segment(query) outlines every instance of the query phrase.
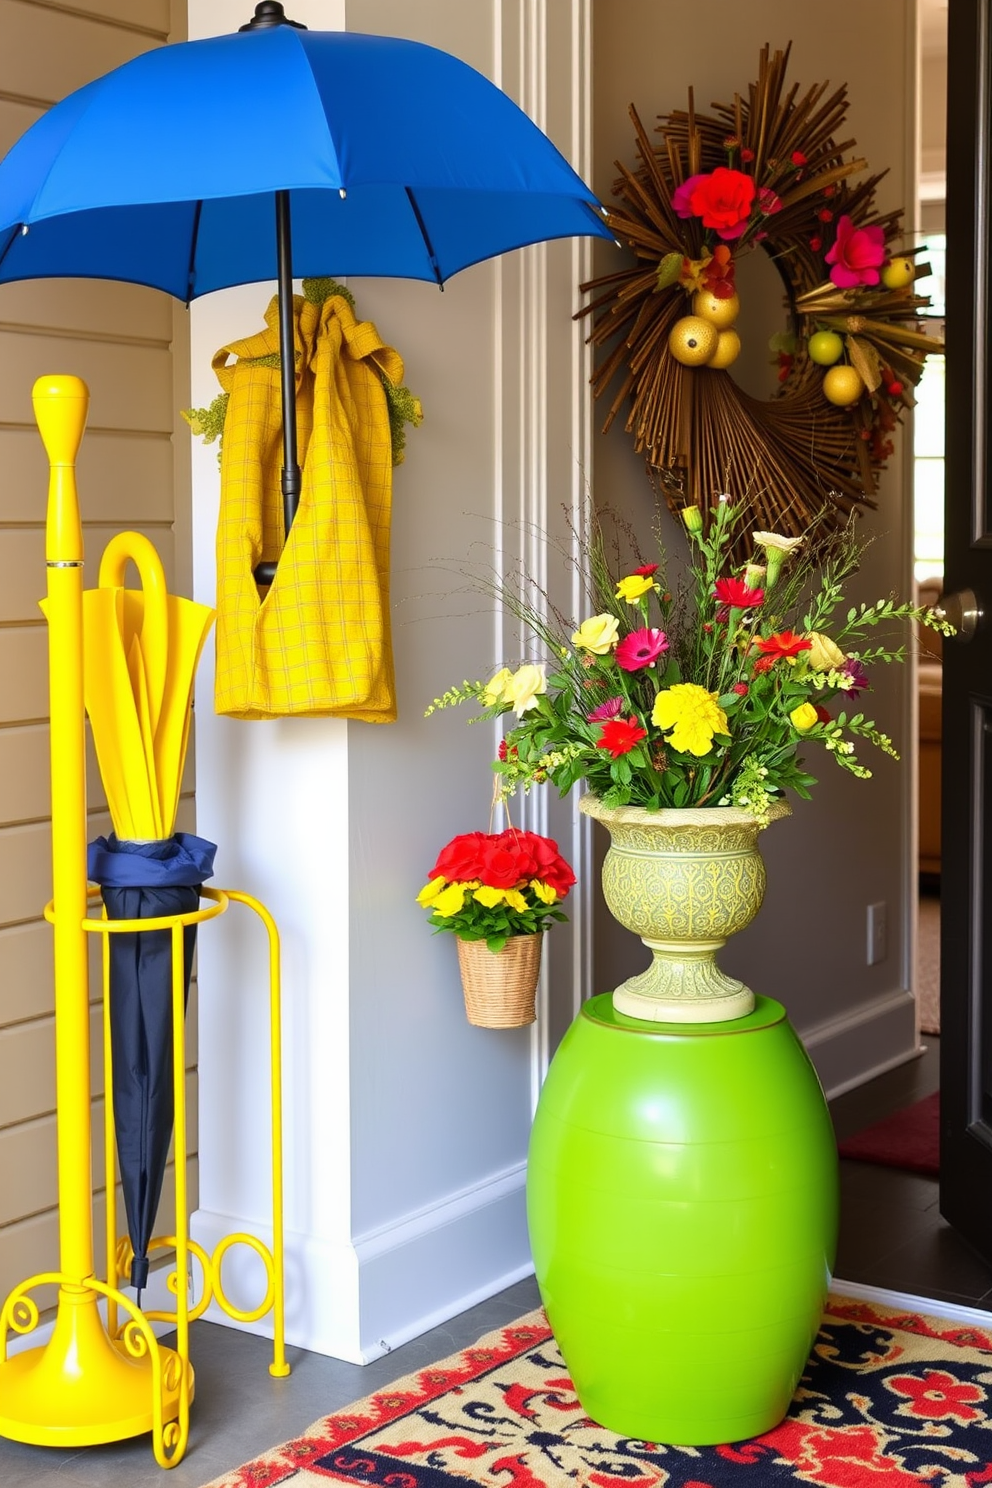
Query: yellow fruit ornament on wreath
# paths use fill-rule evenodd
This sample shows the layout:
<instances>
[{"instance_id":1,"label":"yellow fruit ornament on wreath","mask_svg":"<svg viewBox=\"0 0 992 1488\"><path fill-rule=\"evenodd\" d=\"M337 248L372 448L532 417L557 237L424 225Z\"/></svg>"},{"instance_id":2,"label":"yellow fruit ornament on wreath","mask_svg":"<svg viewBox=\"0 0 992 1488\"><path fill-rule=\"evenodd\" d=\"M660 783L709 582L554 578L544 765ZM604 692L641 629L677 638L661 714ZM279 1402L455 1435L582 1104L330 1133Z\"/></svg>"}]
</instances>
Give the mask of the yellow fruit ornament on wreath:
<instances>
[{"instance_id":1,"label":"yellow fruit ornament on wreath","mask_svg":"<svg viewBox=\"0 0 992 1488\"><path fill-rule=\"evenodd\" d=\"M693 504L708 513L715 494L729 487L751 507L756 526L798 536L828 504L841 526L858 507L873 506L878 474L893 450L892 434L930 355L943 345L919 325L930 299L915 292L914 283L930 271L908 248L893 256L890 246L901 238L901 213L876 211L874 197L881 175L865 175L866 161L846 158L834 140L847 112L846 88L784 89L790 47L770 55L766 45L760 53L757 81L730 103L712 105L712 114L696 114L690 89L688 109L661 116L654 145L631 105L639 162L633 171L621 165L608 224L634 252L635 264L581 286L598 293L580 315L595 316L590 340L604 351L591 381L597 397L613 391L604 432L627 405L626 428L674 510ZM769 253L782 278L791 326L770 342L780 369L777 395L764 402L744 394L729 371L741 350L735 268L742 255L759 247Z\"/></svg>"}]
</instances>

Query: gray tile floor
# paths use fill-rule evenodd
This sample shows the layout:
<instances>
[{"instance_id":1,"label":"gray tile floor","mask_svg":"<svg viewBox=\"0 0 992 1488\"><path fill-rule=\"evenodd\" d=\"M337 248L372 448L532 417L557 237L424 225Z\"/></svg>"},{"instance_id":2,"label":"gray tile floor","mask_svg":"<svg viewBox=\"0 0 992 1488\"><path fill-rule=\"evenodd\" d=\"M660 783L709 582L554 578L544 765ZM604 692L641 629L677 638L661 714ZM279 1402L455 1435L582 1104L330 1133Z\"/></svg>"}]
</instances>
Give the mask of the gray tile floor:
<instances>
[{"instance_id":1,"label":"gray tile floor","mask_svg":"<svg viewBox=\"0 0 992 1488\"><path fill-rule=\"evenodd\" d=\"M289 1350L293 1371L289 1379L275 1382L266 1374L270 1348L264 1341L218 1326L198 1322L193 1331L193 1360L198 1384L188 1455L167 1477L173 1488L197 1488L281 1441L302 1433L314 1420L474 1342L538 1305L537 1285L530 1278L364 1368L298 1350ZM837 1275L849 1281L992 1308L992 1270L939 1218L937 1181L873 1165L846 1161L841 1163L842 1215ZM66 1451L30 1447L0 1439L0 1488L140 1488L165 1481L151 1454L147 1437L126 1444ZM927 1038L926 1055L835 1101L831 1109L839 1139L938 1087L938 1039Z\"/></svg>"}]
</instances>

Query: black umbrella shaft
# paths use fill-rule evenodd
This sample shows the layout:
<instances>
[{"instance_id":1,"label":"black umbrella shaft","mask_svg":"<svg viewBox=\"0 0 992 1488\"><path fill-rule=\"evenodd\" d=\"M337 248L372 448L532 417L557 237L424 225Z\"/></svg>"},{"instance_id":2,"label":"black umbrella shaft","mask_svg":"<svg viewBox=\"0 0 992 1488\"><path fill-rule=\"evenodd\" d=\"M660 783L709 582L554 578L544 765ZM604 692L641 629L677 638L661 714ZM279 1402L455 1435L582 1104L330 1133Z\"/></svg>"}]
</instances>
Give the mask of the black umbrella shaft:
<instances>
[{"instance_id":1,"label":"black umbrella shaft","mask_svg":"<svg viewBox=\"0 0 992 1488\"><path fill-rule=\"evenodd\" d=\"M290 197L288 191L276 191L276 225L278 260L279 333L282 378L283 462L281 477L285 531L288 535L298 508L301 488L301 473L297 457L296 386Z\"/></svg>"}]
</instances>

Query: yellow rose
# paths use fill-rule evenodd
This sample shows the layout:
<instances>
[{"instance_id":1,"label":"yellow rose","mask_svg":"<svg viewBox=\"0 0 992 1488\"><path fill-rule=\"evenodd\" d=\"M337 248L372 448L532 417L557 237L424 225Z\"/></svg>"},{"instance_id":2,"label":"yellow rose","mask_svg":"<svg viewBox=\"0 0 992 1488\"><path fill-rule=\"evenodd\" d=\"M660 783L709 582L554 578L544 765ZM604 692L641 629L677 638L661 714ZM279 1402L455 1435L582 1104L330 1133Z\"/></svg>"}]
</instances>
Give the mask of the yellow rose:
<instances>
[{"instance_id":1,"label":"yellow rose","mask_svg":"<svg viewBox=\"0 0 992 1488\"><path fill-rule=\"evenodd\" d=\"M818 721L818 715L815 706L808 702L804 702L791 711L789 715L791 722L798 731L803 732L813 727Z\"/></svg>"},{"instance_id":2,"label":"yellow rose","mask_svg":"<svg viewBox=\"0 0 992 1488\"><path fill-rule=\"evenodd\" d=\"M442 890L433 900L433 909L435 913L443 917L449 917L459 912L463 906L467 885L463 883L452 883Z\"/></svg>"},{"instance_id":3,"label":"yellow rose","mask_svg":"<svg viewBox=\"0 0 992 1488\"><path fill-rule=\"evenodd\" d=\"M437 876L427 883L417 896L417 903L424 907L432 905L442 891L446 883L446 879L442 876Z\"/></svg>"},{"instance_id":4,"label":"yellow rose","mask_svg":"<svg viewBox=\"0 0 992 1488\"><path fill-rule=\"evenodd\" d=\"M537 706L537 697L547 691L547 684L543 666L531 664L524 664L510 677L505 686L504 700L511 704L518 717Z\"/></svg>"},{"instance_id":5,"label":"yellow rose","mask_svg":"<svg viewBox=\"0 0 992 1488\"><path fill-rule=\"evenodd\" d=\"M550 905L556 902L558 897L557 892L551 885L542 881L536 879L530 881L530 887L534 893L536 898L542 903Z\"/></svg>"},{"instance_id":6,"label":"yellow rose","mask_svg":"<svg viewBox=\"0 0 992 1488\"><path fill-rule=\"evenodd\" d=\"M491 707L500 702L508 702L509 698L506 694L506 687L512 675L508 667L502 667L490 680L483 691L482 700L487 707Z\"/></svg>"},{"instance_id":7,"label":"yellow rose","mask_svg":"<svg viewBox=\"0 0 992 1488\"><path fill-rule=\"evenodd\" d=\"M574 645L578 648L586 650L598 655L606 655L616 646L619 636L619 622L614 616L604 613L585 620L571 638Z\"/></svg>"},{"instance_id":8,"label":"yellow rose","mask_svg":"<svg viewBox=\"0 0 992 1488\"><path fill-rule=\"evenodd\" d=\"M804 637L811 642L810 650L805 655L809 666L813 671L822 672L841 669L847 659L845 654L830 637L822 633L810 632Z\"/></svg>"},{"instance_id":9,"label":"yellow rose","mask_svg":"<svg viewBox=\"0 0 992 1488\"><path fill-rule=\"evenodd\" d=\"M635 574L619 579L616 590L616 596L630 603L634 603L656 587L654 581L651 577Z\"/></svg>"}]
</instances>

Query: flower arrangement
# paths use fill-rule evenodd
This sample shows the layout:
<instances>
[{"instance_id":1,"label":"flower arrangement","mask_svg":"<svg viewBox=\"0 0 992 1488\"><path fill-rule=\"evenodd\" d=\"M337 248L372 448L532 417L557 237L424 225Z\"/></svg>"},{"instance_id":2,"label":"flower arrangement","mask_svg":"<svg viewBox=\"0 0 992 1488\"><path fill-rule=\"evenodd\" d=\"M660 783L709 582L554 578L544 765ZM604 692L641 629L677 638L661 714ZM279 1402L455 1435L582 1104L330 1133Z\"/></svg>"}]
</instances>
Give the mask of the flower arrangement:
<instances>
[{"instance_id":1,"label":"flower arrangement","mask_svg":"<svg viewBox=\"0 0 992 1488\"><path fill-rule=\"evenodd\" d=\"M846 90L817 85L804 91L787 85L788 48L772 53L762 48L756 81L709 114L696 113L690 90L689 107L661 117L653 143L632 107L638 158L635 168L621 167L608 220L617 238L630 246L636 262L582 286L595 296L580 314L595 316L590 340L604 351L592 378L595 395L611 395L606 430L629 400L628 428L674 510L696 503L708 521L708 494L733 481L745 490L757 525L799 536L815 518L828 492L838 527L856 506L872 504L878 476L893 448L893 434L929 355L943 345L919 323L930 302L914 286L930 269L905 248L899 211L879 212L874 195L881 175L865 175L867 161L845 155L852 141L837 142L847 111ZM746 396L728 373L741 351L735 270L743 254L759 247L773 259L786 289L787 327L769 336L769 353L778 370L778 393L766 402Z\"/></svg>"},{"instance_id":2,"label":"flower arrangement","mask_svg":"<svg viewBox=\"0 0 992 1488\"><path fill-rule=\"evenodd\" d=\"M568 918L557 908L575 882L575 876L552 839L511 827L498 834L475 832L458 835L442 849L417 900L430 911L434 931L447 931L466 941L484 940L490 952L499 953L511 937L536 934L547 928L548 921Z\"/></svg>"},{"instance_id":3,"label":"flower arrangement","mask_svg":"<svg viewBox=\"0 0 992 1488\"><path fill-rule=\"evenodd\" d=\"M934 611L889 599L845 608L842 585L857 567L864 548L849 525L839 535L816 527L800 537L753 530L749 562L731 563L743 513L722 496L711 511L708 532L696 505L681 512L691 551L688 577L678 594L667 588L664 549L655 563L638 562L616 571L601 531L589 545L591 614L576 625L559 616L549 621L501 586L495 590L544 645L550 660L502 668L487 682L466 682L436 699L427 712L469 701L483 704L482 719L515 714L494 766L503 795L550 779L564 795L579 778L609 807L736 806L766 821L771 804L788 790L807 798L815 779L804 767L805 752L816 746L858 778L871 776L855 751L862 742L897 758L892 742L859 705L876 667L904 659L904 648L890 646L885 632L914 621L948 634L952 630Z\"/></svg>"}]
</instances>

